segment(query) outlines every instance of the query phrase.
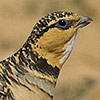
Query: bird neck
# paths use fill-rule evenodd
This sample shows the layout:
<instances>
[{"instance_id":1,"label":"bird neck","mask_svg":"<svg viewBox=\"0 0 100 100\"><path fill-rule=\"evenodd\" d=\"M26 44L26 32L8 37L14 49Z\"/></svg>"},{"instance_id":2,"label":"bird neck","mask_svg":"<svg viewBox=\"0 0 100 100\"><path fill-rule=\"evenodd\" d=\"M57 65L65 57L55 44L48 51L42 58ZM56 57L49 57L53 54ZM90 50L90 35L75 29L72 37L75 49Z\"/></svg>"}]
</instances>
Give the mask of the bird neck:
<instances>
[{"instance_id":1,"label":"bird neck","mask_svg":"<svg viewBox=\"0 0 100 100\"><path fill-rule=\"evenodd\" d=\"M38 53L32 49L32 47L28 40L23 46L21 49L20 49L14 54L10 57L6 59L1 62L0 63L1 66L4 66L4 69L7 74L8 75L4 75L8 78L10 84L14 83L13 82L17 84L21 84L26 87L30 89L31 89L30 85L33 86L35 86L39 88L39 89L47 94L52 97L53 95L53 94L56 84L57 79L60 71L58 67L57 66L53 67L49 64L47 63L46 59L45 59L41 57L39 57Z\"/></svg>"},{"instance_id":2,"label":"bird neck","mask_svg":"<svg viewBox=\"0 0 100 100\"><path fill-rule=\"evenodd\" d=\"M41 41L43 41L42 38L38 38L40 37L36 34L31 33L31 34L25 44L14 54L10 57L4 60L0 63L3 67L4 65L5 72L8 74L5 76L9 78L7 79L12 81L8 81L12 83L13 82L17 84L21 84L26 87L30 89L31 89L30 85L32 86L36 86L38 88L42 91L43 91L47 94L52 97L53 95L54 90L56 85L57 79L59 75L62 63L60 67L58 63L60 58L63 57L61 54L66 55L62 53L66 50L67 47L65 45L65 49L62 49L64 45L59 45L60 48L49 50L49 52L45 51L47 50L43 48L43 45L39 45L42 43L45 44L45 42L42 42ZM71 39L73 40L68 44L72 43L73 46L73 42L71 42L75 39ZM49 60L47 59L50 58ZM53 62L48 62L51 61ZM38 41L40 40L40 42ZM57 44L58 46L58 43Z\"/></svg>"}]
</instances>

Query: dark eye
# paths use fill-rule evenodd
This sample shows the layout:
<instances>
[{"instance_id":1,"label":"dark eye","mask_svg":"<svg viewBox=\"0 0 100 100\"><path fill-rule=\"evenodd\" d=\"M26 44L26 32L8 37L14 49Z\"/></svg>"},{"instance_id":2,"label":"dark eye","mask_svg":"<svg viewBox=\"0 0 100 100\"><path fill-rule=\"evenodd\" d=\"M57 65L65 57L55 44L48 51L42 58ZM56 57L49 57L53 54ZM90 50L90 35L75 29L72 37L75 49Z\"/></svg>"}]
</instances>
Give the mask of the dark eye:
<instances>
[{"instance_id":1,"label":"dark eye","mask_svg":"<svg viewBox=\"0 0 100 100\"><path fill-rule=\"evenodd\" d=\"M56 28L65 29L69 29L67 28L71 27L71 21L63 19L62 19L58 21L55 26Z\"/></svg>"}]
</instances>

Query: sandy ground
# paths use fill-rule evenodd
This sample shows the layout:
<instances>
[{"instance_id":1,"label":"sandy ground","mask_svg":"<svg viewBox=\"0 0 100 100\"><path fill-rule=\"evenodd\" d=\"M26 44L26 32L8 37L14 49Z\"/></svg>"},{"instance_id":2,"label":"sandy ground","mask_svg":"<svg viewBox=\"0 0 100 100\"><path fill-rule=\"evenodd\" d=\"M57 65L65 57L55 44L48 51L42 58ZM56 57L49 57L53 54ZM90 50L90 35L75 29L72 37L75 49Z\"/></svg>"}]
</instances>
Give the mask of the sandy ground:
<instances>
[{"instance_id":1,"label":"sandy ground","mask_svg":"<svg viewBox=\"0 0 100 100\"><path fill-rule=\"evenodd\" d=\"M89 25L80 31L80 32L77 37L73 51L71 55L67 61L64 65L60 74L60 75L55 93L55 100L100 100L100 31L100 1L98 0L61 0L49 0L37 0L0 0L0 60L1 60L7 57L12 54L21 47L29 35L31 31L33 26L39 18L50 12L52 12L62 10L70 11L75 12L81 15L87 15L92 17L94 21Z\"/></svg>"}]
</instances>

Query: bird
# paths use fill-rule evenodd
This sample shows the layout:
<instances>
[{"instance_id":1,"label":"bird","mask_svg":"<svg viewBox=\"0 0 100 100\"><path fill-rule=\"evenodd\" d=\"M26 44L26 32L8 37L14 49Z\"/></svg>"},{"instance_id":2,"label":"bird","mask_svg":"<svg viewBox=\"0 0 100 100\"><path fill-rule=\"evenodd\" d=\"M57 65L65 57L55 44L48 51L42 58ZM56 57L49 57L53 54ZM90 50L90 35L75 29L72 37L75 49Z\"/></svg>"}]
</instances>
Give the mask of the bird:
<instances>
[{"instance_id":1,"label":"bird","mask_svg":"<svg viewBox=\"0 0 100 100\"><path fill-rule=\"evenodd\" d=\"M68 58L73 48L73 47L78 31L85 26L92 22L92 20L90 17L83 15L79 15L75 13L71 12L63 11L57 11L59 12L54 12L50 13L39 19L39 20L34 26L28 38L21 48L16 52L12 55L5 59L1 61L0 62L0 100L53 100L54 92L59 74L62 67L65 62Z\"/></svg>"}]
</instances>

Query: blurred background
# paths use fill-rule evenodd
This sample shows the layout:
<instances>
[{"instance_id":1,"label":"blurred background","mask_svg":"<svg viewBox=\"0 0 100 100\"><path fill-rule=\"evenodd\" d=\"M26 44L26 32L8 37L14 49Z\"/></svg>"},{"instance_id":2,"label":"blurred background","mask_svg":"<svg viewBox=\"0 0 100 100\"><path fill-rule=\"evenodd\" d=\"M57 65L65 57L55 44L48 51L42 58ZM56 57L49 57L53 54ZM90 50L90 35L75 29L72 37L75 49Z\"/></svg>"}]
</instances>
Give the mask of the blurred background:
<instances>
[{"instance_id":1,"label":"blurred background","mask_svg":"<svg viewBox=\"0 0 100 100\"><path fill-rule=\"evenodd\" d=\"M86 15L91 17L94 21L89 25L82 29L81 30L77 37L72 54L64 65L61 71L60 76L58 80L57 87L55 91L55 93L54 100L100 100L100 1L98 0L0 0L0 60L7 58L7 57L15 52L21 47L28 37L34 25L40 18L48 13L56 11L62 11L62 10L75 12L76 13L80 15Z\"/></svg>"}]
</instances>

